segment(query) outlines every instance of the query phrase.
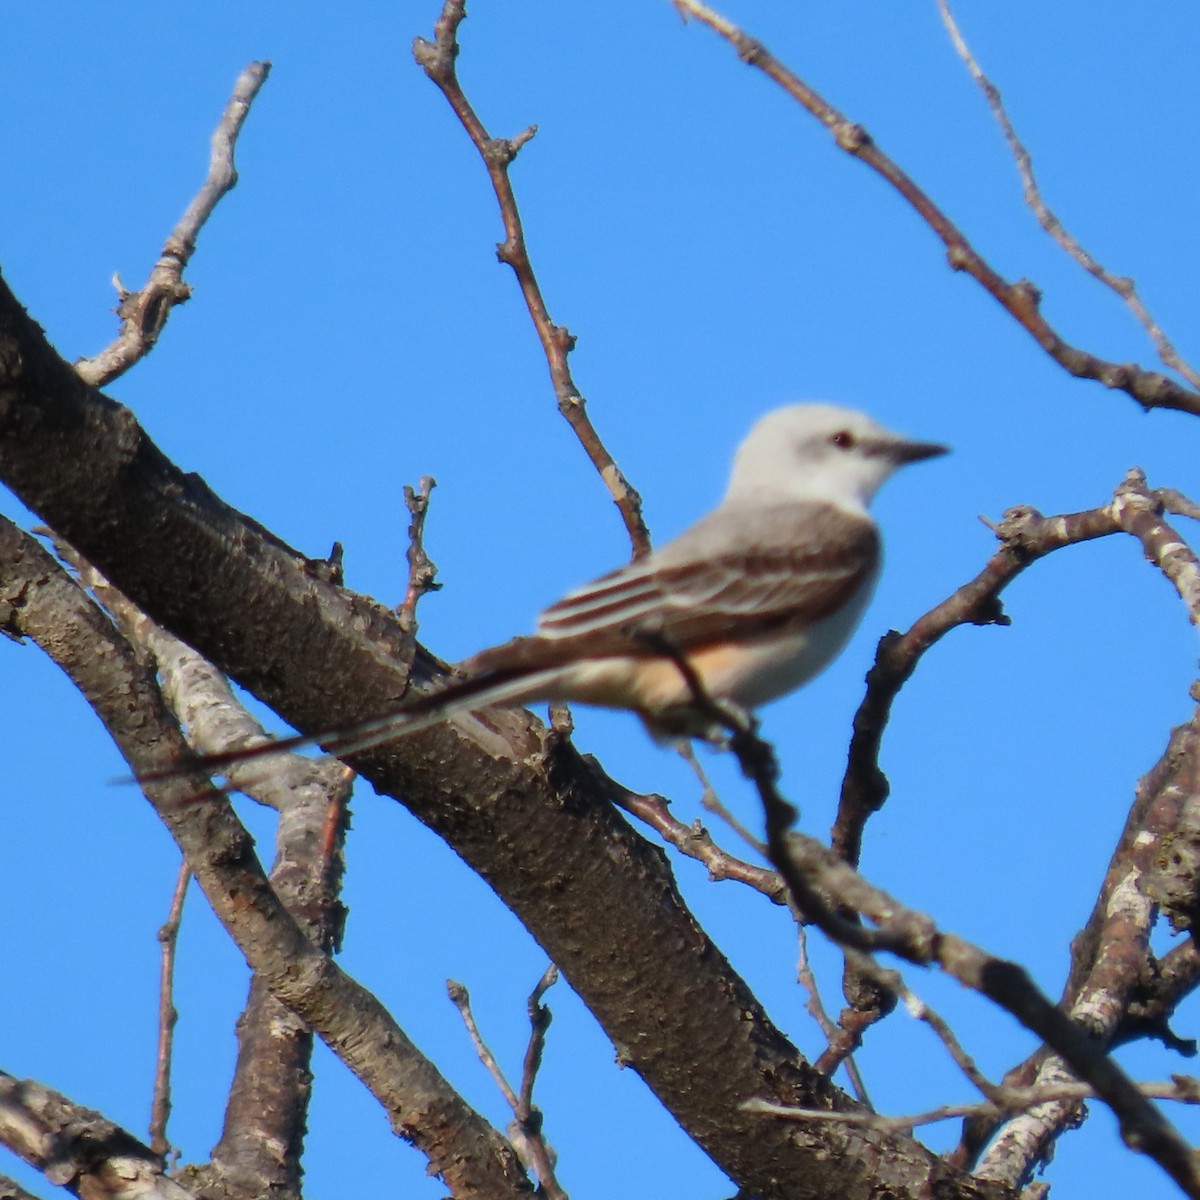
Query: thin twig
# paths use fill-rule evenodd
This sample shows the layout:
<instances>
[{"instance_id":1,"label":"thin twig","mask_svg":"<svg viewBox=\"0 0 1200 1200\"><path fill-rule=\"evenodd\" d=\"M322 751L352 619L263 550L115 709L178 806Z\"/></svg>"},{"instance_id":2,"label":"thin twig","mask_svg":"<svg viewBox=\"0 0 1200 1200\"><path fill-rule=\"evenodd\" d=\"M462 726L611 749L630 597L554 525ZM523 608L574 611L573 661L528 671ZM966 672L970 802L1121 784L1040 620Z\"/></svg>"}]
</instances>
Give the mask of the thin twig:
<instances>
[{"instance_id":1,"label":"thin twig","mask_svg":"<svg viewBox=\"0 0 1200 1200\"><path fill-rule=\"evenodd\" d=\"M705 771L690 742L681 742L675 749L692 770L701 786L701 804L706 810L725 822L735 834L739 837L753 850L762 856L766 849L762 841L754 836L723 802Z\"/></svg>"},{"instance_id":2,"label":"thin twig","mask_svg":"<svg viewBox=\"0 0 1200 1200\"><path fill-rule=\"evenodd\" d=\"M173 1039L178 1013L174 1005L173 979L178 937L186 891L191 878L190 870L185 860L180 866L167 918L157 934L161 947L158 1033L154 1087L149 1128L150 1148L161 1157L165 1166L170 1147L165 1133L171 1109L170 1080Z\"/></svg>"},{"instance_id":3,"label":"thin twig","mask_svg":"<svg viewBox=\"0 0 1200 1200\"><path fill-rule=\"evenodd\" d=\"M1178 490L1171 488L1156 489L1154 494L1161 503L1166 511L1195 519L1200 519L1200 505Z\"/></svg>"},{"instance_id":4,"label":"thin twig","mask_svg":"<svg viewBox=\"0 0 1200 1200\"><path fill-rule=\"evenodd\" d=\"M1122 390L1146 409L1162 407L1200 416L1200 392L1184 387L1160 372L1147 371L1132 363L1117 364L1066 343L1040 312L1040 291L1026 279L1011 283L995 272L933 200L878 146L863 127L851 121L765 49L763 45L699 0L672 0L683 18L694 17L728 40L743 60L762 71L831 131L839 147L877 172L911 205L945 245L950 268L966 272L991 294L1055 361L1073 376L1095 380L1110 388Z\"/></svg>"},{"instance_id":5,"label":"thin twig","mask_svg":"<svg viewBox=\"0 0 1200 1200\"><path fill-rule=\"evenodd\" d=\"M543 996L557 982L559 975L557 966L551 963L536 985L527 1002L527 1011L530 1019L531 1033L524 1060L521 1085L518 1118L523 1123L528 1122L536 1110L532 1098L533 1088L542 1060L547 1032L552 1020L551 1009L541 1003Z\"/></svg>"},{"instance_id":6,"label":"thin twig","mask_svg":"<svg viewBox=\"0 0 1200 1200\"><path fill-rule=\"evenodd\" d=\"M961 1071L986 1099L995 1101L1001 1088L981 1072L972 1056L968 1054L947 1022L909 987L899 971L884 967L868 956L852 950L849 954L860 972L874 977L898 997L904 1009L911 1017L928 1025L942 1043L951 1058Z\"/></svg>"},{"instance_id":7,"label":"thin twig","mask_svg":"<svg viewBox=\"0 0 1200 1200\"><path fill-rule=\"evenodd\" d=\"M465 95L457 77L455 64L459 51L457 31L466 16L465 0L445 0L441 15L435 23L433 42L417 37L413 45L414 58L447 99L483 160L500 207L506 238L497 248L497 257L513 269L545 354L559 410L572 428L619 509L636 558L647 554L651 545L642 514L642 501L598 436L586 412L586 402L572 378L567 359L577 340L567 328L552 322L529 257L515 195L507 172L522 147L534 137L538 128L534 124L513 139L492 138Z\"/></svg>"},{"instance_id":8,"label":"thin twig","mask_svg":"<svg viewBox=\"0 0 1200 1200\"><path fill-rule=\"evenodd\" d=\"M797 926L798 942L797 981L807 994L806 1009L821 1028L827 1039L827 1049L813 1066L821 1074L830 1075L840 1066L844 1066L856 1098L869 1109L873 1108L864 1080L853 1056L854 1045L847 1044L842 1048L844 1040L843 1033L828 1015L821 998L818 985L808 953L806 927L798 921Z\"/></svg>"},{"instance_id":9,"label":"thin twig","mask_svg":"<svg viewBox=\"0 0 1200 1200\"><path fill-rule=\"evenodd\" d=\"M608 794L613 803L657 832L663 841L706 866L711 881L735 880L758 891L777 904L783 905L787 903L786 890L777 872L742 860L722 849L699 820L686 825L671 814L667 800L660 795L635 793L610 782Z\"/></svg>"},{"instance_id":10,"label":"thin twig","mask_svg":"<svg viewBox=\"0 0 1200 1200\"><path fill-rule=\"evenodd\" d=\"M1025 201L1035 214L1041 226L1062 248L1090 274L1121 297L1155 344L1161 361L1184 377L1195 388L1200 388L1200 374L1183 358L1141 301L1132 278L1113 275L1078 242L1044 201L1033 170L1032 156L1016 132L1002 100L1001 93L979 66L961 32L947 0L937 0L941 16L955 49L983 94L1002 131L1022 178Z\"/></svg>"},{"instance_id":11,"label":"thin twig","mask_svg":"<svg viewBox=\"0 0 1200 1200\"><path fill-rule=\"evenodd\" d=\"M436 581L437 567L429 558L423 545L424 527L432 489L437 483L432 476L421 476L417 490L406 484L403 489L404 500L411 517L407 558L409 570L408 583L404 599L398 610L400 624L407 634L415 635L417 629L416 608L422 596L428 592L439 590L442 585Z\"/></svg>"},{"instance_id":12,"label":"thin twig","mask_svg":"<svg viewBox=\"0 0 1200 1200\"><path fill-rule=\"evenodd\" d=\"M550 1011L540 1003L545 991L558 980L557 967L552 963L539 981L528 1000L531 1034L524 1059L520 1093L513 1089L483 1038L471 1009L469 992L465 986L454 980L447 980L447 990L465 1025L478 1057L493 1079L515 1116L508 1130L512 1146L525 1167L536 1175L540 1185L540 1193L550 1200L568 1200L567 1194L558 1183L555 1174L557 1156L545 1138L543 1131L543 1114L532 1102L533 1087L542 1058L545 1036L551 1020Z\"/></svg>"},{"instance_id":13,"label":"thin twig","mask_svg":"<svg viewBox=\"0 0 1200 1200\"><path fill-rule=\"evenodd\" d=\"M516 1092L512 1089L494 1056L483 1039L471 1010L469 991L464 985L454 980L447 980L447 990L449 997L459 1012L478 1056L513 1111L517 1110L519 1102Z\"/></svg>"},{"instance_id":14,"label":"thin twig","mask_svg":"<svg viewBox=\"0 0 1200 1200\"><path fill-rule=\"evenodd\" d=\"M748 1100L742 1106L745 1111L800 1121L814 1120L866 1127L889 1133L907 1133L917 1126L950 1119L980 1117L1003 1117L1049 1103L1074 1102L1097 1098L1097 1093L1085 1084L1067 1082L1028 1088L996 1087L996 1099L981 1102L946 1105L921 1113L904 1116L890 1116L869 1112L790 1107L759 1099ZM1135 1084L1139 1093L1147 1099L1168 1100L1190 1105L1200 1104L1200 1087L1193 1076L1172 1075L1172 1082L1148 1082Z\"/></svg>"},{"instance_id":15,"label":"thin twig","mask_svg":"<svg viewBox=\"0 0 1200 1200\"><path fill-rule=\"evenodd\" d=\"M254 100L270 72L270 62L252 62L239 76L228 104L212 137L209 169L207 179L168 238L143 290L132 294L124 289L118 276L113 275L120 301L117 311L123 325L117 339L96 356L76 362L75 370L86 383L98 387L112 382L151 351L165 325L172 307L189 299L192 288L182 280L182 274L195 249L198 234L221 198L233 188L238 180L233 158L236 141Z\"/></svg>"}]
</instances>

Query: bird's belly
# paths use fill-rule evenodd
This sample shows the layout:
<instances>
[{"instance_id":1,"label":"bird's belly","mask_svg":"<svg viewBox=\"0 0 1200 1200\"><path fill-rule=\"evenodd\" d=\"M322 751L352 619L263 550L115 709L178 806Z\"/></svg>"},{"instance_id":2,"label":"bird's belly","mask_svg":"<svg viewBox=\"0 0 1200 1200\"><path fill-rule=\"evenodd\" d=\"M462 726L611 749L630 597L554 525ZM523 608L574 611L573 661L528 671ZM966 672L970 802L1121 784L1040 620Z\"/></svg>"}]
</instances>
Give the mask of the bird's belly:
<instances>
[{"instance_id":1,"label":"bird's belly","mask_svg":"<svg viewBox=\"0 0 1200 1200\"><path fill-rule=\"evenodd\" d=\"M822 671L840 652L858 624L872 592L868 586L836 613L802 630L779 634L734 650L722 648L713 652L711 691L753 709L778 698L800 687ZM706 670L701 669L701 678L707 678Z\"/></svg>"}]
</instances>

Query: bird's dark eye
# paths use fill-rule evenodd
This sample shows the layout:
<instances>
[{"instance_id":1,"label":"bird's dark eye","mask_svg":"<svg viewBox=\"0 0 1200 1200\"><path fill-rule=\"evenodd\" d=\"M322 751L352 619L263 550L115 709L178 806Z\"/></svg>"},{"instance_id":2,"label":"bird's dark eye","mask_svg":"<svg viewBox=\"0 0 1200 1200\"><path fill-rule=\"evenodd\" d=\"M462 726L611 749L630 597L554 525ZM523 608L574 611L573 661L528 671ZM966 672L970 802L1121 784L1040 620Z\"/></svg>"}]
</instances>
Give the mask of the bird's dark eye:
<instances>
[{"instance_id":1,"label":"bird's dark eye","mask_svg":"<svg viewBox=\"0 0 1200 1200\"><path fill-rule=\"evenodd\" d=\"M847 430L841 430L831 435L829 439L830 443L839 448L845 450L852 448L855 444L855 439L852 433Z\"/></svg>"}]
</instances>

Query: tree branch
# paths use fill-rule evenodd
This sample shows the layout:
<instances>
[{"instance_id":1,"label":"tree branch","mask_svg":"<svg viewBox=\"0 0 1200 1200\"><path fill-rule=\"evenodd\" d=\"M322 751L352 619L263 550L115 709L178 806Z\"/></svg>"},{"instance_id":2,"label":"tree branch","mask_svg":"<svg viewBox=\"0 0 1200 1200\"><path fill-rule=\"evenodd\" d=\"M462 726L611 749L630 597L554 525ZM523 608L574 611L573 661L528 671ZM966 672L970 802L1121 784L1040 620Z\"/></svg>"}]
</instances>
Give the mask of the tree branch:
<instances>
[{"instance_id":1,"label":"tree branch","mask_svg":"<svg viewBox=\"0 0 1200 1200\"><path fill-rule=\"evenodd\" d=\"M245 119L271 68L270 62L253 62L239 75L228 103L212 137L210 164L206 180L167 239L162 252L141 292L128 293L114 275L120 302L117 310L122 328L118 338L96 356L78 361L75 368L81 379L94 386L102 386L118 378L152 350L174 306L191 298L191 287L182 280L182 273L194 252L198 235L220 199L236 185L237 173L234 164L234 148Z\"/></svg>"},{"instance_id":2,"label":"tree branch","mask_svg":"<svg viewBox=\"0 0 1200 1200\"><path fill-rule=\"evenodd\" d=\"M422 476L416 490L406 484L403 491L406 506L411 516L407 557L409 572L407 590L398 611L401 625L410 634L415 636L417 629L416 609L420 600L426 593L440 589L442 585L436 581L437 567L429 558L424 547L424 528L432 489L437 483L431 476Z\"/></svg>"},{"instance_id":3,"label":"tree branch","mask_svg":"<svg viewBox=\"0 0 1200 1200\"><path fill-rule=\"evenodd\" d=\"M1131 1009L1156 971L1149 940L1163 875L1182 876L1178 849L1185 838L1189 812L1200 789L1200 708L1188 723L1173 731L1162 757L1140 784L1090 918L1072 943L1071 969L1058 1006L1090 1033L1097 1047L1110 1048L1129 1038ZM953 1160L966 1168L987 1148L982 1172L990 1177L1010 1181L1020 1178L1035 1163L1050 1157L1055 1139L1075 1122L1077 1103L1046 1103L1018 1118L997 1138L995 1119L978 1118L968 1122ZM1042 1050L1008 1072L1003 1086L1029 1087L1069 1080L1060 1060ZM1163 1037L1170 1010L1161 1006L1168 997L1176 1004L1186 989L1174 988L1163 992L1151 1026L1141 1019L1145 1031ZM1197 868L1191 862L1190 893L1197 889Z\"/></svg>"},{"instance_id":4,"label":"tree branch","mask_svg":"<svg viewBox=\"0 0 1200 1200\"><path fill-rule=\"evenodd\" d=\"M499 712L462 718L355 758L353 766L447 840L513 909L595 1014L612 1040L683 1126L729 1175L767 1200L785 1200L796 1180L826 1170L843 1185L865 1186L881 1146L825 1127L801 1139L737 1111L743 1098L766 1093L783 1102L850 1103L801 1059L683 906L662 856L616 815L580 756L521 713ZM393 710L410 684L398 651L406 639L389 610L326 582L328 573L225 505L196 477L179 471L152 443L127 410L83 387L0 281L0 477L142 608L202 652L301 731L314 732ZM270 975L272 989L319 1028L337 1019L342 981L306 942L286 978ZM912 1141L888 1143L891 1185L899 1198L951 1183L965 1198L977 1194L976 1185ZM170 795L170 818L185 839L201 813L233 848L241 845L220 804L184 803L200 786L195 782ZM184 752L177 739L127 750L140 773L177 765ZM418 649L411 675L428 681L440 670L437 659ZM260 929L267 946L286 956L296 934L277 944L268 931ZM721 1048L697 1060L696 1045Z\"/></svg>"},{"instance_id":5,"label":"tree branch","mask_svg":"<svg viewBox=\"0 0 1200 1200\"><path fill-rule=\"evenodd\" d=\"M159 1023L155 1078L149 1130L151 1148L166 1163L170 1147L166 1134L167 1124L171 1109L171 1066L174 1031L179 1016L174 1004L174 972L176 952L184 902L192 872L184 861L180 866L167 918L158 933L161 950L159 1000Z\"/></svg>"},{"instance_id":6,"label":"tree branch","mask_svg":"<svg viewBox=\"0 0 1200 1200\"><path fill-rule=\"evenodd\" d=\"M964 38L946 0L937 0L942 18L955 49L983 94L1002 131L1022 178L1025 200L1044 230L1086 271L1121 297L1153 341L1162 362L1182 375L1194 389L1200 389L1200 374L1181 356L1142 302L1133 279L1113 275L1074 238L1044 200L1034 174L1031 155L1016 132L997 88L979 66Z\"/></svg>"},{"instance_id":7,"label":"tree branch","mask_svg":"<svg viewBox=\"0 0 1200 1200\"><path fill-rule=\"evenodd\" d=\"M147 1200L189 1200L193 1194L165 1175L160 1156L114 1123L33 1080L19 1080L0 1071L0 1142L53 1183L89 1200L125 1200L132 1195Z\"/></svg>"},{"instance_id":8,"label":"tree branch","mask_svg":"<svg viewBox=\"0 0 1200 1200\"><path fill-rule=\"evenodd\" d=\"M453 980L447 981L447 990L465 1025L479 1059L493 1079L511 1109L514 1119L509 1128L510 1141L521 1160L536 1176L539 1182L539 1194L550 1200L567 1200L567 1195L558 1182L555 1171L557 1156L544 1135L542 1113L532 1101L532 1090L541 1061L545 1037L551 1018L549 1009L541 1004L541 996L557 979L557 969L551 964L529 998L528 1006L531 1024L531 1034L524 1061L520 1093L514 1090L481 1034L471 1008L469 992L465 986Z\"/></svg>"},{"instance_id":9,"label":"tree branch","mask_svg":"<svg viewBox=\"0 0 1200 1200\"><path fill-rule=\"evenodd\" d=\"M1145 409L1167 408L1200 416L1200 392L1184 387L1159 372L1147 371L1132 363L1120 364L1107 361L1065 342L1040 312L1041 292L1026 279L1011 284L994 270L932 199L880 148L862 126L854 123L767 51L763 45L699 0L672 0L682 16L696 18L729 41L744 62L761 70L831 131L838 146L879 174L908 202L945 245L950 268L969 274L1025 329L1052 359L1074 376L1098 381L1107 387L1124 391Z\"/></svg>"},{"instance_id":10,"label":"tree branch","mask_svg":"<svg viewBox=\"0 0 1200 1200\"><path fill-rule=\"evenodd\" d=\"M574 383L567 360L577 341L566 327L557 325L551 319L529 257L509 170L520 149L536 135L537 126L531 126L512 140L491 137L463 91L457 77L458 29L466 15L466 0L446 0L436 22L433 42L417 37L413 45L414 58L447 99L481 157L498 200L506 237L497 249L497 257L512 268L546 356L559 409L572 428L619 509L636 559L650 551L650 536L643 520L641 497L630 484L598 436L586 412L586 401Z\"/></svg>"},{"instance_id":11,"label":"tree branch","mask_svg":"<svg viewBox=\"0 0 1200 1200\"><path fill-rule=\"evenodd\" d=\"M426 1155L432 1168L459 1194L527 1195L531 1187L504 1140L471 1109L414 1046L375 997L342 972L287 911L254 854L253 842L223 795L192 774L146 788L146 795L184 854L211 906L263 984L288 1008L314 1029L381 1102L398 1131ZM126 760L137 771L179 760L187 753L180 732L164 705L152 673L96 605L37 543L6 521L0 523L0 606L8 604L8 627L35 640L65 670L104 723Z\"/></svg>"},{"instance_id":12,"label":"tree branch","mask_svg":"<svg viewBox=\"0 0 1200 1200\"><path fill-rule=\"evenodd\" d=\"M859 862L864 824L886 801L889 783L878 765L882 739L896 695L914 672L923 654L952 630L962 625L1009 624L998 598L1006 587L1033 562L1061 548L1123 531L1139 538L1149 560L1159 567L1176 588L1194 623L1200 623L1200 564L1181 536L1162 519L1163 495L1148 488L1143 474L1134 468L1116 489L1110 503L1083 512L1044 517L1029 505L1007 509L1000 524L993 527L1002 544L977 576L919 619L906 633L888 632L878 644L875 662L867 676L867 691L855 717L837 817L832 832L832 846L851 865Z\"/></svg>"},{"instance_id":13,"label":"tree branch","mask_svg":"<svg viewBox=\"0 0 1200 1200\"><path fill-rule=\"evenodd\" d=\"M769 858L787 884L794 906L842 947L866 953L886 950L920 966L937 965L965 986L991 999L1049 1046L1076 1077L1089 1084L1118 1117L1126 1145L1151 1157L1190 1197L1200 1197L1200 1168L1183 1136L1146 1099L1091 1034L1056 1007L1018 964L993 956L961 938L939 929L928 916L906 908L884 891L872 885L835 853L813 838L791 830L797 811L778 791L779 767L772 747L757 736L756 725L707 697L698 679L682 657L678 661L696 702L730 730L730 744L746 777L756 785L764 807ZM1002 1181L1015 1188L1020 1180L1007 1176ZM1122 509L1120 488L1113 507Z\"/></svg>"}]
</instances>

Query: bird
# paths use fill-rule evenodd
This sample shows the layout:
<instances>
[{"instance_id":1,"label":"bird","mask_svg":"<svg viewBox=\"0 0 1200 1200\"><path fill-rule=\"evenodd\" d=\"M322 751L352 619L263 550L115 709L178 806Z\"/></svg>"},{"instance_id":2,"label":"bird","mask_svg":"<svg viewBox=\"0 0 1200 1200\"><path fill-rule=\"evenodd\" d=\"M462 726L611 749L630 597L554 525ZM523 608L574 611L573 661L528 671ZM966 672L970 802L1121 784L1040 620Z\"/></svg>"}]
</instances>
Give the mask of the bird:
<instances>
[{"instance_id":1,"label":"bird","mask_svg":"<svg viewBox=\"0 0 1200 1200\"><path fill-rule=\"evenodd\" d=\"M345 756L418 731L467 711L561 700L633 711L660 742L717 737L711 701L752 711L806 684L838 655L863 616L879 575L882 541L868 508L879 487L901 466L943 455L948 447L895 434L861 412L828 404L802 403L777 408L758 419L736 451L725 496L713 510L664 546L567 594L542 612L534 633L484 650L461 664L459 676L387 714L315 736L302 735L199 759L211 772L244 759L312 744Z\"/></svg>"}]
</instances>

